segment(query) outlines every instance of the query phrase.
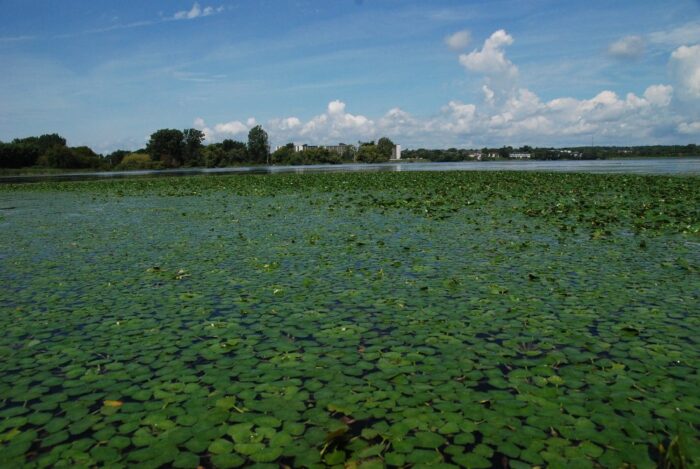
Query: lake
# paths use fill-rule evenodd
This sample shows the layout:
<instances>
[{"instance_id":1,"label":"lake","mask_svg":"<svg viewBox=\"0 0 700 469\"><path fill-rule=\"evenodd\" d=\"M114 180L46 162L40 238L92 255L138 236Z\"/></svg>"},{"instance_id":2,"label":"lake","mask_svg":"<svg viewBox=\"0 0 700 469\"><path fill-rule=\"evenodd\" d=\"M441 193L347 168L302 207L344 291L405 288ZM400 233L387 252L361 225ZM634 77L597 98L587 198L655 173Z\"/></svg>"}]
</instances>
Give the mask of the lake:
<instances>
[{"instance_id":1,"label":"lake","mask_svg":"<svg viewBox=\"0 0 700 469\"><path fill-rule=\"evenodd\" d=\"M519 172L390 172L386 171L99 180L0 186L0 467L285 467L582 467L669 467L682 456L690 468L700 463L700 319L700 177L682 177Z\"/></svg>"},{"instance_id":2,"label":"lake","mask_svg":"<svg viewBox=\"0 0 700 469\"><path fill-rule=\"evenodd\" d=\"M261 166L218 168L194 168L163 170L145 170L67 173L63 174L16 176L0 176L0 183L12 183L49 181L158 176L177 176L198 175L303 173L378 171L400 172L405 171L532 171L555 172L576 172L606 174L624 173L629 174L668 175L700 175L700 156L686 158L635 158L608 160L512 161L482 161L423 163L393 162L373 164L312 165L306 166Z\"/></svg>"}]
</instances>

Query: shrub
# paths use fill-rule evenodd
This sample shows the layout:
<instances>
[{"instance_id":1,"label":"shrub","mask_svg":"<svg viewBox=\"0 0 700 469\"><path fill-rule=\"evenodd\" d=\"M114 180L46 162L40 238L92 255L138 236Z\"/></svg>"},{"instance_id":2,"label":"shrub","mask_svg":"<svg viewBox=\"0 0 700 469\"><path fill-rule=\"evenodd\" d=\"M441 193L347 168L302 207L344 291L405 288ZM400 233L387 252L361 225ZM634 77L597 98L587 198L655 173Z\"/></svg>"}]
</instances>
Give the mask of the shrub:
<instances>
[{"instance_id":1,"label":"shrub","mask_svg":"<svg viewBox=\"0 0 700 469\"><path fill-rule=\"evenodd\" d=\"M151 169L153 169L157 167L151 159L149 155L145 153L130 153L124 157L119 165L115 169L124 170Z\"/></svg>"}]
</instances>

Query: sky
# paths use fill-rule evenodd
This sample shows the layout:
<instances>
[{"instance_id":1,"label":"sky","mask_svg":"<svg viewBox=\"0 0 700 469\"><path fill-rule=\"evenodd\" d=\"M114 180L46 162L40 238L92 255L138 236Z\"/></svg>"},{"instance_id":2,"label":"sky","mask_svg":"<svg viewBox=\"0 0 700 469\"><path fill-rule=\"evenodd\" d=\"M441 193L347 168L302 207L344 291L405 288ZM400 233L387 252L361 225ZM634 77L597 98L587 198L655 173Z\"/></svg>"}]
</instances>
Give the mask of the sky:
<instances>
[{"instance_id":1,"label":"sky","mask_svg":"<svg viewBox=\"0 0 700 469\"><path fill-rule=\"evenodd\" d=\"M272 146L290 142L316 144L352 143L386 136L408 148L531 146L628 145L700 143L700 0L597 0L575 1L549 0L428 0L148 0L0 0L0 141L57 131L73 146L88 145L99 153L144 147L150 134L161 128L198 128L210 143L228 138L245 141L250 127L260 124L268 131Z\"/></svg>"}]
</instances>

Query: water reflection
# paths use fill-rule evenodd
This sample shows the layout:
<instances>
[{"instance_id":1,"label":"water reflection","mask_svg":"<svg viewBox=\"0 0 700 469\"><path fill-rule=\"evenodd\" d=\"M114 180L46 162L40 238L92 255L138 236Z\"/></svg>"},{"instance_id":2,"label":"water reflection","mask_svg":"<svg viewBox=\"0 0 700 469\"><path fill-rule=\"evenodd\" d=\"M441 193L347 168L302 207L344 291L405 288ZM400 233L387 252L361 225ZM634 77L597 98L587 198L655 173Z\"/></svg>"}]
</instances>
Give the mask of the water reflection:
<instances>
[{"instance_id":1,"label":"water reflection","mask_svg":"<svg viewBox=\"0 0 700 469\"><path fill-rule=\"evenodd\" d=\"M418 163L396 162L373 164L314 165L304 166L264 166L246 167L155 170L117 171L85 173L70 173L49 175L9 176L0 177L0 183L84 180L164 176L239 174L315 173L330 172L383 171L531 171L558 172L615 173L661 175L700 175L700 156L690 158L652 158L580 161L576 160L554 161L485 161L442 163Z\"/></svg>"}]
</instances>

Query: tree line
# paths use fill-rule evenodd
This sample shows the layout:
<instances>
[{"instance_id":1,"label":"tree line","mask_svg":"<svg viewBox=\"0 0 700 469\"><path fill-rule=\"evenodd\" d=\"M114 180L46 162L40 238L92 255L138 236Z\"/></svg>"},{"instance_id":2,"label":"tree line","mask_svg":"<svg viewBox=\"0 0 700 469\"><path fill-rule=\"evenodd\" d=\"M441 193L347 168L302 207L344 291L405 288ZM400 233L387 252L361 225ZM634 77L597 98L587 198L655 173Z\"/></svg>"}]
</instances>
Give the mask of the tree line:
<instances>
[{"instance_id":1,"label":"tree line","mask_svg":"<svg viewBox=\"0 0 700 469\"><path fill-rule=\"evenodd\" d=\"M160 169L184 167L220 167L256 164L304 165L311 164L336 164L353 162L376 163L388 161L391 157L395 144L384 136L377 141L361 142L357 145L343 145L331 147L307 146L300 149L290 143L270 152L268 133L259 125L249 130L247 142L227 139L217 143L204 144L205 134L198 129L161 129L153 133L145 147L136 151L117 150L107 155L99 155L86 146L70 147L64 138L55 133L18 139L6 143L0 142L0 168L22 168L39 167L65 169L122 170L135 169ZM535 148L528 146L473 149L418 149L404 151L404 158L440 162L473 160L477 154L481 158L509 158L510 153L530 153L532 159L552 160L557 159L596 159L638 156L700 156L700 148L694 144L689 145L616 147Z\"/></svg>"},{"instance_id":2,"label":"tree line","mask_svg":"<svg viewBox=\"0 0 700 469\"><path fill-rule=\"evenodd\" d=\"M482 159L509 159L512 153L529 153L532 159L543 160L583 159L587 160L632 157L667 157L700 156L700 146L693 144L686 145L664 145L624 147L614 146L578 147L557 148L547 147L532 147L527 145L520 147L505 146L497 148L465 149L461 148L437 149L417 149L404 151L402 156L406 159L423 160L435 162L453 162L474 160L477 154Z\"/></svg>"},{"instance_id":3,"label":"tree line","mask_svg":"<svg viewBox=\"0 0 700 469\"><path fill-rule=\"evenodd\" d=\"M302 165L311 164L337 164L357 161L370 163L386 161L390 159L394 145L390 139L384 137L375 142L365 142L356 147L352 145L328 148L307 146L300 151L291 143L270 152L268 133L259 125L249 130L247 143L230 139L205 145L203 132L197 129L160 129L153 133L145 147L135 151L118 150L106 155L98 155L86 146L68 147L66 139L55 133L15 140L8 143L0 142L0 168L22 168L39 167L65 169L125 170L140 169L162 169L184 167L223 167L239 165L264 164Z\"/></svg>"}]
</instances>

